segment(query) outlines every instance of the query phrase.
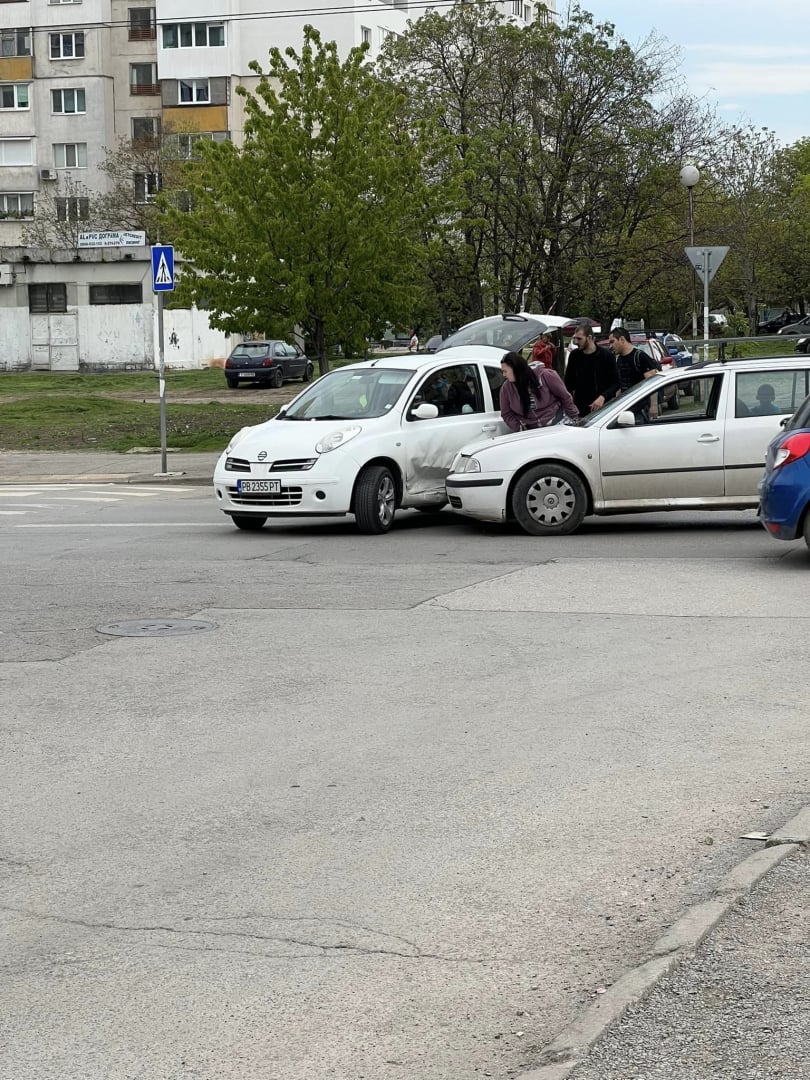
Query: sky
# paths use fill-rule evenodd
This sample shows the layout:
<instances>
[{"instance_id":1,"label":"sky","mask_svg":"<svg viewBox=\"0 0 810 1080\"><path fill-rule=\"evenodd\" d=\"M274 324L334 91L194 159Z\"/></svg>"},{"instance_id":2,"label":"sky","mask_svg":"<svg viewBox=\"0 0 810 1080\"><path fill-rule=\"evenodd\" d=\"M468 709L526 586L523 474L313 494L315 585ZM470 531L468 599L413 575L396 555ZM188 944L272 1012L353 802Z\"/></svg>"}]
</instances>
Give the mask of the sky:
<instances>
[{"instance_id":1,"label":"sky","mask_svg":"<svg viewBox=\"0 0 810 1080\"><path fill-rule=\"evenodd\" d=\"M771 129L785 145L810 135L810 0L581 0L581 8L591 12L599 22L613 22L619 35L635 46L652 31L680 48L685 90L715 106L720 118L729 123L744 122ZM568 0L557 0L557 11L564 16Z\"/></svg>"}]
</instances>

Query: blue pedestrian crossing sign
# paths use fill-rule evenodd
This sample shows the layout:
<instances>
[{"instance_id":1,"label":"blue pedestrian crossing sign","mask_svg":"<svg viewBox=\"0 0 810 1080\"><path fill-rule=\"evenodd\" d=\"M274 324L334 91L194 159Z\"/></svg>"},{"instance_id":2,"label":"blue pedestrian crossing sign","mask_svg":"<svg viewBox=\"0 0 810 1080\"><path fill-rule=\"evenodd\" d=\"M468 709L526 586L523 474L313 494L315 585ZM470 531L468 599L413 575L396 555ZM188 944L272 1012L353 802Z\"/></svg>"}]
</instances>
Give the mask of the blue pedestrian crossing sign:
<instances>
[{"instance_id":1,"label":"blue pedestrian crossing sign","mask_svg":"<svg viewBox=\"0 0 810 1080\"><path fill-rule=\"evenodd\" d=\"M173 291L175 287L174 274L174 248L170 245L152 245L151 250L151 260L153 292L158 293Z\"/></svg>"}]
</instances>

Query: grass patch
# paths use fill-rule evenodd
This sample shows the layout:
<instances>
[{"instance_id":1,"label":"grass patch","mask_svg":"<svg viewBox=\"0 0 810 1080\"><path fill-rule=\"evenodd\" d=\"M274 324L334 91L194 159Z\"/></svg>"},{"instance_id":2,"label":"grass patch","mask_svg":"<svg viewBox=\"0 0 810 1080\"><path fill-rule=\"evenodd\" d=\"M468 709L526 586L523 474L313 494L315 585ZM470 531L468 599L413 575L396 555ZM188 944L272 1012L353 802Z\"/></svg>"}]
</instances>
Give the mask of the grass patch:
<instances>
[{"instance_id":1,"label":"grass patch","mask_svg":"<svg viewBox=\"0 0 810 1080\"><path fill-rule=\"evenodd\" d=\"M138 372L113 372L93 374L39 372L0 374L0 400L5 395L34 393L89 395L106 393L127 392L158 395L158 378L157 371ZM223 368L207 368L198 370L166 371L167 395L173 389L181 391L212 390L221 391L225 385Z\"/></svg>"},{"instance_id":2,"label":"grass patch","mask_svg":"<svg viewBox=\"0 0 810 1080\"><path fill-rule=\"evenodd\" d=\"M4 403L0 412L0 448L7 450L94 450L124 452L136 446L159 447L159 405L153 402L143 403L120 401L90 396L34 396ZM244 426L260 423L276 413L277 406L206 403L167 405L167 445L188 451L214 451L223 449L234 432Z\"/></svg>"}]
</instances>

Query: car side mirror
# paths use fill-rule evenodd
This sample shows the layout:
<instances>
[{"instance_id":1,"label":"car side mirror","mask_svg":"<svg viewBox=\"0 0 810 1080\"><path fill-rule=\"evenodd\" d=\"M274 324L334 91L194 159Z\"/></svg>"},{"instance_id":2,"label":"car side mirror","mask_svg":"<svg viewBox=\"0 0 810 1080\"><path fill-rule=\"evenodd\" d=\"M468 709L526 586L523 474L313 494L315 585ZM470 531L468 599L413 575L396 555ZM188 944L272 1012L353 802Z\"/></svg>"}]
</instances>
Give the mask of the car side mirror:
<instances>
[{"instance_id":1,"label":"car side mirror","mask_svg":"<svg viewBox=\"0 0 810 1080\"><path fill-rule=\"evenodd\" d=\"M427 420L436 419L439 415L439 408L434 404L426 402L422 402L411 410L410 416L414 419L421 420Z\"/></svg>"},{"instance_id":2,"label":"car side mirror","mask_svg":"<svg viewBox=\"0 0 810 1080\"><path fill-rule=\"evenodd\" d=\"M782 418L780 422L780 427L784 429L787 428L788 424L792 418L790 415L789 415Z\"/></svg>"},{"instance_id":3,"label":"car side mirror","mask_svg":"<svg viewBox=\"0 0 810 1080\"><path fill-rule=\"evenodd\" d=\"M617 427L634 427L636 424L636 418L634 413L628 409L624 411L620 412L616 420Z\"/></svg>"}]
</instances>

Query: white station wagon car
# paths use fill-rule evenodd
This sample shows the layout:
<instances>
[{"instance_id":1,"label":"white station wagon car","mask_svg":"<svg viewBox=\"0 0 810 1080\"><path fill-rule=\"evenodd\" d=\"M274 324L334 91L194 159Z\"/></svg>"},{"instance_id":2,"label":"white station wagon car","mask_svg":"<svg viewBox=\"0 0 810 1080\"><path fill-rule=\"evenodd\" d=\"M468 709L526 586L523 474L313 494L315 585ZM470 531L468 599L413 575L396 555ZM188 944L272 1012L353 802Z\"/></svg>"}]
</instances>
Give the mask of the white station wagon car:
<instances>
[{"instance_id":1,"label":"white station wagon car","mask_svg":"<svg viewBox=\"0 0 810 1080\"><path fill-rule=\"evenodd\" d=\"M381 534L390 529L397 507L434 511L446 504L445 479L459 448L472 441L490 439L508 430L500 417L498 393L502 380L500 361L506 346L469 345L446 348L436 354L387 357L335 369L308 387L272 420L237 432L215 466L214 490L217 503L239 529L256 530L273 518L354 515L360 531Z\"/></svg>"},{"instance_id":2,"label":"white station wagon car","mask_svg":"<svg viewBox=\"0 0 810 1080\"><path fill-rule=\"evenodd\" d=\"M686 509L744 509L758 506L757 485L763 473L766 448L785 416L793 413L810 389L810 357L799 359L781 357L694 365L650 378L574 426L554 426L471 443L460 451L445 484L450 504L459 513L487 521L515 520L534 536L574 532L586 515ZM679 408L647 423L637 422L637 412L652 394L674 387L679 396Z\"/></svg>"}]
</instances>

